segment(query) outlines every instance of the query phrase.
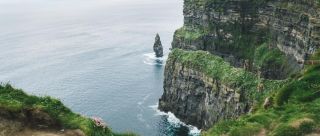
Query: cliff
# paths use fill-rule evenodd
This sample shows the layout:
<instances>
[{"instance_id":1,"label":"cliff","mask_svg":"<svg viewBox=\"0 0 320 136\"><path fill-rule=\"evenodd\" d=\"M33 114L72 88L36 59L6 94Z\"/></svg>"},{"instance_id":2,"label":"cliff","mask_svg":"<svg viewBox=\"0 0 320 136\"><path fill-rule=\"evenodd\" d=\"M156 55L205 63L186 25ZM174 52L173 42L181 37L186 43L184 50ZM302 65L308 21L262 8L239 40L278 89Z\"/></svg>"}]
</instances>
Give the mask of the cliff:
<instances>
[{"instance_id":1,"label":"cliff","mask_svg":"<svg viewBox=\"0 0 320 136\"><path fill-rule=\"evenodd\" d=\"M250 114L241 117L237 119L232 119L221 121L216 124L210 129L203 133L204 136L218 136L222 135L237 136L298 136L316 136L320 135L320 114L319 116L320 108L320 65L315 66L309 66L298 75L290 80L290 82L280 89L275 91L267 96L270 101L269 107L267 108L261 103L256 105L256 110Z\"/></svg>"},{"instance_id":2,"label":"cliff","mask_svg":"<svg viewBox=\"0 0 320 136\"><path fill-rule=\"evenodd\" d=\"M264 95L269 93L273 90L280 88L286 81L274 81L261 78L240 68L235 68L231 66L220 57L210 55L208 52L200 51L185 51L178 49L174 49L171 53L166 63L164 85L164 93L160 100L159 105L160 110L173 112L179 118L186 123L194 125L200 128L208 128L220 120L235 118L250 111L255 102Z\"/></svg>"},{"instance_id":3,"label":"cliff","mask_svg":"<svg viewBox=\"0 0 320 136\"><path fill-rule=\"evenodd\" d=\"M319 96L319 86L314 84L319 84L320 71L318 62L320 57L315 57L319 48L319 25L320 13L319 1L311 0L255 0L184 0L184 26L175 32L172 44L173 49L168 58L165 69L164 93L159 102L159 109L168 112L172 112L180 119L188 124L194 125L205 130L211 127L204 135L233 135L237 136L264 135L303 135L313 132L318 133L320 116L315 115L320 108L309 108L318 106ZM304 130L305 126L309 130ZM299 107L304 105L306 108ZM285 131L293 132L291 134Z\"/></svg>"},{"instance_id":4,"label":"cliff","mask_svg":"<svg viewBox=\"0 0 320 136\"><path fill-rule=\"evenodd\" d=\"M263 77L271 79L282 79L287 78L290 74L295 73L303 68L302 63L319 48L319 28L320 24L319 10L319 6L315 1L309 0L284 0L280 1L272 0L259 0L255 1L249 0L184 0L184 26L180 29L176 31L172 45L173 48L179 48L189 50L204 50L216 55L223 57L233 65L237 67L244 67L245 64L251 72L261 71ZM278 50L284 54L276 57L270 57L261 61L264 63L255 64L255 50L265 43L270 50ZM280 63L277 59L281 59Z\"/></svg>"},{"instance_id":5,"label":"cliff","mask_svg":"<svg viewBox=\"0 0 320 136\"><path fill-rule=\"evenodd\" d=\"M117 134L112 132L111 129L106 126L101 125L97 124L95 120L80 115L73 112L62 104L59 100L48 97L40 97L28 95L21 90L13 88L11 85L8 84L4 85L0 85L0 136L41 136L45 135L60 136L132 136L135 134Z\"/></svg>"}]
</instances>

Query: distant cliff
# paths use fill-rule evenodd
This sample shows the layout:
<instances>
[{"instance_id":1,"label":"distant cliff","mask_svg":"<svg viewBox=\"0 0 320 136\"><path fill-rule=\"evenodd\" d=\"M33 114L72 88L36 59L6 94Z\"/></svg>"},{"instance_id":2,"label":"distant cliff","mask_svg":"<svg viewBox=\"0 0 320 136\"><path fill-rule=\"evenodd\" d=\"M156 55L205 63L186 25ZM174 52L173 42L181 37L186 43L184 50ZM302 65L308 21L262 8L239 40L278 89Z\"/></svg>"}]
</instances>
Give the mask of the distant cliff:
<instances>
[{"instance_id":1,"label":"distant cliff","mask_svg":"<svg viewBox=\"0 0 320 136\"><path fill-rule=\"evenodd\" d=\"M280 1L272 0L259 0L255 1L249 0L185 0L184 5L184 26L176 31L172 45L173 48L179 48L189 50L205 50L222 57L235 66L240 67L247 65L248 69L255 72L260 71L263 77L273 79L283 79L296 72L302 69L304 61L319 48L320 35L319 31L320 27L319 6L313 0L284 0ZM277 54L277 56L270 56L267 58L261 58L255 56L256 50L263 44L267 45L267 51L273 52L279 50L282 54Z\"/></svg>"},{"instance_id":2,"label":"distant cliff","mask_svg":"<svg viewBox=\"0 0 320 136\"><path fill-rule=\"evenodd\" d=\"M317 105L313 100L317 100L319 96L316 90L320 89L319 85L311 89L300 87L303 77L313 77L314 81L307 79L303 82L305 86L312 86L313 82L320 85L318 64L309 64L320 58L314 57L320 47L320 9L318 1L312 0L255 0L184 0L184 26L175 32L172 44L173 49L167 61L165 69L164 93L159 102L159 109L168 112L172 112L183 121L201 128L207 129L219 122L218 128L212 129L209 134L222 135L226 134L238 136L237 132L231 134L231 130L241 127L243 122L243 130L243 136L254 135L260 132L264 135L277 135L286 131L261 126L261 122L255 122L258 126L253 124L245 125L249 120L235 121L229 125L234 128L228 128L228 121L236 119L249 113L254 115L258 112L276 115L274 118L262 116L271 123L279 117L295 120L302 111L294 110L294 114L286 115L291 108L277 102L282 101L293 101L300 104L293 105ZM314 93L314 98L308 103L296 100L301 92L307 92L308 97ZM281 120L272 123L279 123L278 127L283 128L291 127L290 122ZM298 125L291 129L297 135L303 134ZM314 115L316 110L302 112L306 114ZM304 117L317 123L317 117ZM314 75L309 75L303 72L310 70ZM272 110L267 110L270 106ZM275 113L268 111L277 111Z\"/></svg>"}]
</instances>

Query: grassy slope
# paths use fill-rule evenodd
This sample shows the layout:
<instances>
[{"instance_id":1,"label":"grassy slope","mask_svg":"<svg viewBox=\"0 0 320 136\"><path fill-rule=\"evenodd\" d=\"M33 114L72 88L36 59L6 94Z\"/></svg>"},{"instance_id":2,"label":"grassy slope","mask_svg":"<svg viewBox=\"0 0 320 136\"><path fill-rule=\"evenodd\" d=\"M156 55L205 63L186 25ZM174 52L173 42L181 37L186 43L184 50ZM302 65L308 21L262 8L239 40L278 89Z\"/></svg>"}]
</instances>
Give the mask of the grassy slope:
<instances>
[{"instance_id":1,"label":"grassy slope","mask_svg":"<svg viewBox=\"0 0 320 136\"><path fill-rule=\"evenodd\" d=\"M171 57L177 58L178 62L182 63L188 67L201 71L213 77L220 79L225 83L231 85L236 85L246 89L245 90L258 101L254 111L252 114L244 116L236 120L227 120L219 123L203 134L204 136L219 135L247 136L259 134L282 136L295 136L304 135L313 131L319 131L320 110L320 66L312 66L308 67L298 75L282 82L284 87L278 88L280 86L275 82L276 86L273 88L268 88L274 86L274 81L268 81L271 83L266 85L269 93L263 94L256 93L256 87L258 82L263 82L255 76L240 69L232 68L220 58L218 57L208 55L204 52L189 52L177 50L173 50ZM232 51L232 49L241 50L240 55L253 60L255 67L261 68L261 67L274 65L279 66L279 68L285 67L287 64L286 56L276 48L269 49L266 43L259 46L253 46L256 48L249 48L248 43L245 38L235 42L237 44L233 46L223 46ZM206 29L203 30L199 29L190 30L183 27L174 34L182 39L195 40L202 37L208 33ZM303 9L298 5L292 4L295 2L279 1L278 6L289 10L290 11L300 11ZM266 97L270 97L273 103L272 108L265 110L262 105ZM196 3L195 4L201 3L201 6L211 2L217 2L223 0L198 0L196 1L189 1L190 4ZM233 27L227 26L224 28L228 31L228 27L235 30L230 30L236 38L242 36L237 36L238 30ZM318 55L312 59L320 59L320 51ZM257 0L258 3L267 1L265 0ZM320 0L313 0L319 5ZM267 43L269 41L263 41ZM251 44L256 45L256 43ZM281 81L276 82L281 83Z\"/></svg>"},{"instance_id":2,"label":"grassy slope","mask_svg":"<svg viewBox=\"0 0 320 136\"><path fill-rule=\"evenodd\" d=\"M245 91L241 94L249 95L251 99L256 99L256 104L253 113L241 117L235 120L226 120L219 123L209 130L203 133L203 135L208 136L223 135L225 134L233 136L250 136L260 134L280 136L298 136L307 134L315 131L319 131L320 126L320 65L316 66L308 66L299 74L285 81L277 81L261 79L254 75L239 68L234 68L224 61L220 57L214 56L204 51L185 51L178 49L174 49L170 55L168 61L175 61L195 70L203 72L208 75L221 81L225 84L235 87L240 88ZM272 101L272 106L268 109L263 109L263 103L266 97L270 97ZM257 92L257 87L259 83L263 83L265 87L264 91L265 93ZM320 58L320 52L318 52L312 59L316 60Z\"/></svg>"},{"instance_id":3,"label":"grassy slope","mask_svg":"<svg viewBox=\"0 0 320 136\"><path fill-rule=\"evenodd\" d=\"M269 48L266 43L264 43L255 49L255 53L253 54L254 58L254 62L255 66L260 68L263 67L265 66L263 65L276 65L280 66L283 65L287 65L286 58L285 54L282 52L277 48Z\"/></svg>"},{"instance_id":4,"label":"grassy slope","mask_svg":"<svg viewBox=\"0 0 320 136\"><path fill-rule=\"evenodd\" d=\"M175 31L174 37L175 35L178 38L188 41L194 41L200 38L201 38L207 34L206 29L198 28L194 28L189 30L185 27L183 27Z\"/></svg>"},{"instance_id":5,"label":"grassy slope","mask_svg":"<svg viewBox=\"0 0 320 136\"><path fill-rule=\"evenodd\" d=\"M246 71L240 68L235 68L231 66L221 58L210 54L210 53L203 51L186 51L179 49L174 49L171 53L168 61L175 61L182 64L182 65L187 67L204 73L209 76L213 77L215 79L220 80L224 84L234 88L241 92L239 93L245 95L252 99L260 100L261 95L271 93L270 91L280 88L284 84L289 81L284 81L268 80L260 78L252 73ZM264 88L261 92L256 91L259 84L263 84Z\"/></svg>"},{"instance_id":6,"label":"grassy slope","mask_svg":"<svg viewBox=\"0 0 320 136\"><path fill-rule=\"evenodd\" d=\"M13 88L11 85L8 84L4 85L0 85L0 108L12 112L18 112L27 109L38 109L47 113L54 119L58 121L64 128L69 129L80 129L88 136L121 136L125 135L129 136L135 134L116 134L112 132L110 128L104 128L96 126L92 120L78 114L74 113L68 108L63 105L59 100L49 97L39 97L31 95L26 94L21 90Z\"/></svg>"},{"instance_id":7,"label":"grassy slope","mask_svg":"<svg viewBox=\"0 0 320 136\"><path fill-rule=\"evenodd\" d=\"M293 78L283 87L274 91L268 95L273 101L272 107L268 109L263 108L262 104L257 105L257 110L251 114L242 117L236 120L229 120L223 121L214 126L208 131L203 133L204 136L229 135L234 136L251 136L259 134L271 135L276 136L299 136L304 135L315 132L319 133L320 123L320 65L315 66L309 66L304 69L300 74ZM320 59L320 51L311 59Z\"/></svg>"}]
</instances>

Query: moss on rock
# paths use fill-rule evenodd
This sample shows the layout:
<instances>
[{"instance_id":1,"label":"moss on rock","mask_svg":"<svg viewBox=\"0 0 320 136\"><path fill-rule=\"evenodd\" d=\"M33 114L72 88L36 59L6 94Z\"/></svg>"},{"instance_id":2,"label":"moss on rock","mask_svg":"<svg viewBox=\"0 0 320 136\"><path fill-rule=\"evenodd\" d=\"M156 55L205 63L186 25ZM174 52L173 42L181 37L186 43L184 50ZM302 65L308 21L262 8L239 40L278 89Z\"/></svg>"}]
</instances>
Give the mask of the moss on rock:
<instances>
[{"instance_id":1,"label":"moss on rock","mask_svg":"<svg viewBox=\"0 0 320 136\"><path fill-rule=\"evenodd\" d=\"M265 135L280 136L299 136L306 135L313 132L318 133L317 131L320 127L320 107L319 109L320 103L320 65L316 66L311 66L306 68L302 71L300 75L293 78L282 88L274 91L267 96L270 97L274 97L274 105L269 109L264 109L261 105L251 114L243 116L238 119L231 120L227 121L222 121L207 131L202 134L205 136L233 135L235 131L240 130L239 134L245 134L249 136L257 135L263 131ZM247 127L253 125L252 124L256 127ZM256 130L259 128L260 131Z\"/></svg>"},{"instance_id":2,"label":"moss on rock","mask_svg":"<svg viewBox=\"0 0 320 136\"><path fill-rule=\"evenodd\" d=\"M279 88L283 85L289 81L285 80L270 80L261 78L258 76L241 68L236 68L232 66L227 62L226 62L221 58L217 56L213 55L208 52L204 51L186 51L179 49L173 49L169 56L169 61L175 61L182 64L182 65L191 69L196 70L202 72L211 77L220 81L225 85L230 87L237 88L240 92L240 94L245 94L248 98L255 99L260 101L261 94L268 93L268 92Z\"/></svg>"}]
</instances>

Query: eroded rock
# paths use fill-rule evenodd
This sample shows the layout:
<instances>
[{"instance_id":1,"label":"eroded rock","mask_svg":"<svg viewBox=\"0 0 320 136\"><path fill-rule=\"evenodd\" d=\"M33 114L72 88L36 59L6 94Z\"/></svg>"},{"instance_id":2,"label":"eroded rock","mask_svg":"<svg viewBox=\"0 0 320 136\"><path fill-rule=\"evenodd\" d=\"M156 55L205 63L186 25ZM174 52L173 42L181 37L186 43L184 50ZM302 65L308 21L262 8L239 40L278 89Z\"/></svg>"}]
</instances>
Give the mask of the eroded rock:
<instances>
[{"instance_id":1,"label":"eroded rock","mask_svg":"<svg viewBox=\"0 0 320 136\"><path fill-rule=\"evenodd\" d=\"M222 119L231 118L235 118L243 114L248 112L251 106L252 105L250 101L244 102L246 101L241 102L241 95L233 88L223 84L218 80L212 78L201 72L187 68L179 63L174 63L174 61L168 60L166 66L165 72L164 89L164 93L159 101L159 109L166 112L171 112L175 114L179 119L186 123L205 129L211 127L215 123Z\"/></svg>"},{"instance_id":2,"label":"eroded rock","mask_svg":"<svg viewBox=\"0 0 320 136\"><path fill-rule=\"evenodd\" d=\"M156 57L163 57L163 48L159 34L157 34L155 38L155 42L153 48L153 49L155 53Z\"/></svg>"}]
</instances>

